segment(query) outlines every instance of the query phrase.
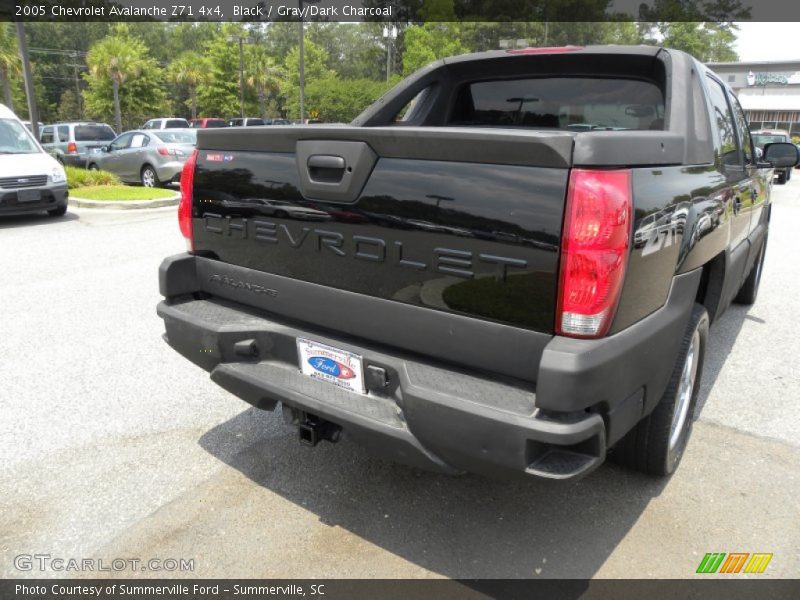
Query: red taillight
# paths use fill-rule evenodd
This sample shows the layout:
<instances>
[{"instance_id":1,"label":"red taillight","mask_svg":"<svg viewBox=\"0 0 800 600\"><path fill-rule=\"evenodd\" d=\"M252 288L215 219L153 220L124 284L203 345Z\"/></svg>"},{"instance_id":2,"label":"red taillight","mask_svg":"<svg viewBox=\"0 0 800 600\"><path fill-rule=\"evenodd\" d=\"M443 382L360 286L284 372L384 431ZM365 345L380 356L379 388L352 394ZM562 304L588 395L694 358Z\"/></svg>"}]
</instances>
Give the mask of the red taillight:
<instances>
[{"instance_id":1,"label":"red taillight","mask_svg":"<svg viewBox=\"0 0 800 600\"><path fill-rule=\"evenodd\" d=\"M583 46L577 46L567 45L569 46L555 47L532 47L517 49L513 49L507 50L507 53L512 54L548 54L572 52L582 50Z\"/></svg>"},{"instance_id":2,"label":"red taillight","mask_svg":"<svg viewBox=\"0 0 800 600\"><path fill-rule=\"evenodd\" d=\"M198 151L195 149L184 165L181 173L180 186L181 197L178 212L178 219L181 232L187 242L187 249L190 253L194 251L194 247L192 219L193 183L194 171L197 159Z\"/></svg>"},{"instance_id":3,"label":"red taillight","mask_svg":"<svg viewBox=\"0 0 800 600\"><path fill-rule=\"evenodd\" d=\"M157 150L158 154L164 156L168 156L170 153L169 149L165 147L158 147Z\"/></svg>"},{"instance_id":4,"label":"red taillight","mask_svg":"<svg viewBox=\"0 0 800 600\"><path fill-rule=\"evenodd\" d=\"M69 142L67 145L67 153L70 154L76 154L78 153L77 146L75 142Z\"/></svg>"},{"instance_id":5,"label":"red taillight","mask_svg":"<svg viewBox=\"0 0 800 600\"><path fill-rule=\"evenodd\" d=\"M631 172L627 170L594 170L574 169L570 175L561 248L562 249L556 322L556 330L558 334L574 337L601 337L607 333L618 302L626 268L630 238L632 193L631 188Z\"/></svg>"}]
</instances>

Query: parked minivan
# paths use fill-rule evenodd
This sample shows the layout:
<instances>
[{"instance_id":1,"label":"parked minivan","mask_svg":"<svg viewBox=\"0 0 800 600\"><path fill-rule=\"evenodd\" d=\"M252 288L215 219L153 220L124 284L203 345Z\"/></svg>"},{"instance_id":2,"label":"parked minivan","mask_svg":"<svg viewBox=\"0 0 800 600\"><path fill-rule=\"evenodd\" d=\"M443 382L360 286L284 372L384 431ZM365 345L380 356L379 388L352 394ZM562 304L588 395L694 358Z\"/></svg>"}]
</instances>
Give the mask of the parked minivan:
<instances>
[{"instance_id":1,"label":"parked minivan","mask_svg":"<svg viewBox=\"0 0 800 600\"><path fill-rule=\"evenodd\" d=\"M107 123L91 122L63 122L41 127L39 140L43 148L63 164L77 167L86 168L87 159L94 150L98 149L116 137L114 130Z\"/></svg>"},{"instance_id":2,"label":"parked minivan","mask_svg":"<svg viewBox=\"0 0 800 600\"><path fill-rule=\"evenodd\" d=\"M63 166L45 151L32 134L12 111L4 105L0 104L0 215L18 214L45 211L51 216L57 217L66 214L68 196L66 176Z\"/></svg>"}]
</instances>

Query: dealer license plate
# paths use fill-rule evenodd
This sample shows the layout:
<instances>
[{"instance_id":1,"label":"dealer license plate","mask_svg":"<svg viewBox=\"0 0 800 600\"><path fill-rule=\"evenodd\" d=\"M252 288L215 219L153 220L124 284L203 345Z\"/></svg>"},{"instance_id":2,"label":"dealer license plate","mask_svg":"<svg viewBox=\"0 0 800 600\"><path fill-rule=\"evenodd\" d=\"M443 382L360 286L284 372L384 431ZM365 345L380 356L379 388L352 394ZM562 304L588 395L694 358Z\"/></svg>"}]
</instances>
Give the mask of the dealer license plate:
<instances>
[{"instance_id":1,"label":"dealer license plate","mask_svg":"<svg viewBox=\"0 0 800 600\"><path fill-rule=\"evenodd\" d=\"M363 394L365 393L362 362L361 356L336 348L301 338L297 338L297 345L301 371L305 375L321 381L327 382L350 391Z\"/></svg>"},{"instance_id":2,"label":"dealer license plate","mask_svg":"<svg viewBox=\"0 0 800 600\"><path fill-rule=\"evenodd\" d=\"M41 191L36 189L25 189L17 191L17 201L21 203L28 202L35 202L41 200Z\"/></svg>"}]
</instances>

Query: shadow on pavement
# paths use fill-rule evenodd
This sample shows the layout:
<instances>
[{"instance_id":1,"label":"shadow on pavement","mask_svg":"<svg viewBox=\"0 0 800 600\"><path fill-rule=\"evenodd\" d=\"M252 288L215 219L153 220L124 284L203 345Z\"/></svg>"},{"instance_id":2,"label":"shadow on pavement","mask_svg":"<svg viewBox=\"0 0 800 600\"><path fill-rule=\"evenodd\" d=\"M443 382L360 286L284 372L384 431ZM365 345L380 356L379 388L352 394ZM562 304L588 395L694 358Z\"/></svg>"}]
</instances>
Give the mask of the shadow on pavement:
<instances>
[{"instance_id":1,"label":"shadow on pavement","mask_svg":"<svg viewBox=\"0 0 800 600\"><path fill-rule=\"evenodd\" d=\"M28 227L62 223L68 221L72 221L79 220L79 216L75 213L68 210L66 214L60 217L52 217L46 214L45 212L21 215L0 216L0 230L21 227Z\"/></svg>"},{"instance_id":2,"label":"shadow on pavement","mask_svg":"<svg viewBox=\"0 0 800 600\"><path fill-rule=\"evenodd\" d=\"M762 324L767 324L762 319L748 315L750 307L732 304L719 319L710 328L708 345L704 363L701 385L693 418L695 422L700 416L710 393L740 333L745 320L749 320Z\"/></svg>"},{"instance_id":3,"label":"shadow on pavement","mask_svg":"<svg viewBox=\"0 0 800 600\"><path fill-rule=\"evenodd\" d=\"M268 413L252 408L204 434L198 442L204 449L266 489L313 513L327 526L344 528L361 538L427 570L453 578L587 578L596 573L639 518L652 498L659 496L667 481L644 476L607 464L583 480L571 484L533 480L498 481L470 475L451 478L379 460L347 439L334 446L326 442L313 449L299 445L295 429L280 425L281 412ZM298 530L299 540L310 534Z\"/></svg>"}]
</instances>

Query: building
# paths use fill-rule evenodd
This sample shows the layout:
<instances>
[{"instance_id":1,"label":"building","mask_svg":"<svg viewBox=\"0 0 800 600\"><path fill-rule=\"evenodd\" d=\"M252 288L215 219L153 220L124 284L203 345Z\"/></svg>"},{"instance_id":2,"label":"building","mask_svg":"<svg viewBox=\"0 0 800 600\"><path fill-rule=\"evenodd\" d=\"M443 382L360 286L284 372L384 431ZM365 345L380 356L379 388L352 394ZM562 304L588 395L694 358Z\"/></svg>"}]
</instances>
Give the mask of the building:
<instances>
[{"instance_id":1,"label":"building","mask_svg":"<svg viewBox=\"0 0 800 600\"><path fill-rule=\"evenodd\" d=\"M734 90L747 116L753 130L764 128L789 130L794 136L800 136L800 60L794 61L775 61L724 63L710 63L706 65Z\"/></svg>"}]
</instances>

